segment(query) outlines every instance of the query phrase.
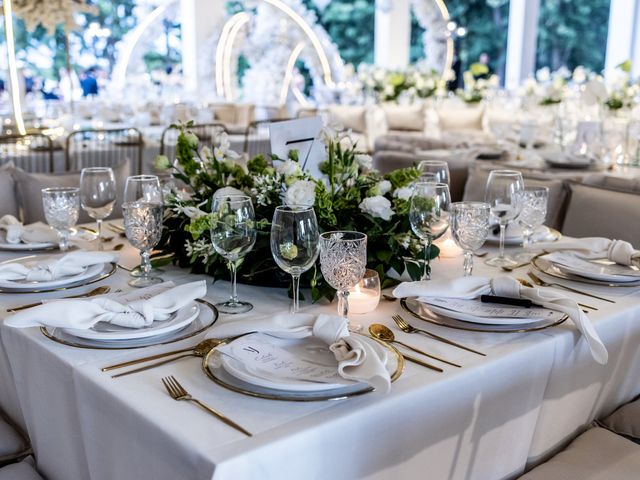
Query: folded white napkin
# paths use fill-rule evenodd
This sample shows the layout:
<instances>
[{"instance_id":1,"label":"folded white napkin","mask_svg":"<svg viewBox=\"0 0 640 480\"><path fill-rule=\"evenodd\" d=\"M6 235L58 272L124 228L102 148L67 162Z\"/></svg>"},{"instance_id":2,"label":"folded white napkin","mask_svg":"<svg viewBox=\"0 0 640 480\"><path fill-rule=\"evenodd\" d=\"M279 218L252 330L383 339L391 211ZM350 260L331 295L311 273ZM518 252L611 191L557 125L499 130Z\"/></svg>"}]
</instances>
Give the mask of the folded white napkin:
<instances>
[{"instance_id":1,"label":"folded white napkin","mask_svg":"<svg viewBox=\"0 0 640 480\"><path fill-rule=\"evenodd\" d=\"M525 287L511 277L500 277L490 278L473 276L460 278L453 280L435 280L400 283L394 290L393 295L398 298L409 297L418 297L419 301L428 302L430 298L445 298L474 299L487 294L509 297L529 299L534 303L548 309L559 311L569 316L588 343L593 358L600 364L606 364L608 360L608 352L588 318L575 301L550 288L533 288Z\"/></svg>"},{"instance_id":2,"label":"folded white napkin","mask_svg":"<svg viewBox=\"0 0 640 480\"><path fill-rule=\"evenodd\" d=\"M232 337L251 332L259 332L281 338L303 338L311 336L315 336L327 344L338 362L338 371L341 377L352 380L366 382L377 390L385 393L390 390L390 376L386 366L388 357L386 348L374 340L359 335L355 336L349 334L347 319L336 316L322 314L317 316L310 314L281 314L266 318L244 320L231 322L217 326L213 330L214 336L220 338Z\"/></svg>"},{"instance_id":3,"label":"folded white napkin","mask_svg":"<svg viewBox=\"0 0 640 480\"><path fill-rule=\"evenodd\" d=\"M97 264L108 263L116 263L118 259L117 255L104 252L98 252L76 251L67 254L59 258L38 263L32 267L28 267L23 264L17 263L8 263L0 266L0 281L16 281L21 280L42 282L56 280L64 277L81 274L89 267Z\"/></svg>"},{"instance_id":4,"label":"folded white napkin","mask_svg":"<svg viewBox=\"0 0 640 480\"><path fill-rule=\"evenodd\" d=\"M58 241L57 233L47 225L39 222L25 226L17 219L11 215L4 215L0 220L0 230L5 231L6 242L10 244L27 243L54 243Z\"/></svg>"},{"instance_id":5,"label":"folded white napkin","mask_svg":"<svg viewBox=\"0 0 640 480\"><path fill-rule=\"evenodd\" d=\"M555 242L548 242L533 244L532 248L543 250L549 252L564 250L575 250L578 256L584 259L607 259L616 263L623 265L640 267L640 250L637 250L628 242L620 240L612 240L600 237L587 237L578 239L562 238Z\"/></svg>"},{"instance_id":6,"label":"folded white napkin","mask_svg":"<svg viewBox=\"0 0 640 480\"><path fill-rule=\"evenodd\" d=\"M207 291L206 281L202 280L175 287L173 283L167 282L163 284L136 291L137 300L126 301L126 297L103 296L84 299L64 299L52 301L17 313L7 318L5 324L13 327L22 328L37 326L45 326L78 329L89 329L99 321L132 328L140 328L151 325L155 321L164 321L169 319L172 314L196 299L205 296Z\"/></svg>"}]
</instances>

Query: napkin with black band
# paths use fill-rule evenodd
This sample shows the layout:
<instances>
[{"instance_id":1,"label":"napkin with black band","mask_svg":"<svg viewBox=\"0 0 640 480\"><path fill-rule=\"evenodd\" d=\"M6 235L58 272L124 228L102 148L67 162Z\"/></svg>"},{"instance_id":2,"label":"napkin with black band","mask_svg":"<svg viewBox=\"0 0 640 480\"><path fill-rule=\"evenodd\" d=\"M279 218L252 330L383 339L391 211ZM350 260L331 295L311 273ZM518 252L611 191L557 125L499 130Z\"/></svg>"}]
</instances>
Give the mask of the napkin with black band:
<instances>
[{"instance_id":1,"label":"napkin with black band","mask_svg":"<svg viewBox=\"0 0 640 480\"><path fill-rule=\"evenodd\" d=\"M386 348L374 340L360 335L350 335L347 319L336 316L323 314L319 315L305 314L280 314L266 318L242 320L231 322L217 326L213 329L214 336L220 338L232 337L251 332L258 332L276 337L297 339L313 336L318 338L328 345L338 362L338 372L342 378L369 383L376 391L386 392L390 391L390 375L386 367L388 356L388 352Z\"/></svg>"},{"instance_id":2,"label":"napkin with black band","mask_svg":"<svg viewBox=\"0 0 640 480\"><path fill-rule=\"evenodd\" d=\"M134 300L127 301L127 297L105 296L81 299L64 299L48 301L41 305L16 313L5 320L6 325L18 328L24 328L36 326L45 326L75 329L89 329L100 321L131 328L142 328L150 325L155 321L166 321L176 312L198 298L204 297L207 292L206 281L202 280L175 287L172 282L168 282L136 291Z\"/></svg>"},{"instance_id":3,"label":"napkin with black band","mask_svg":"<svg viewBox=\"0 0 640 480\"><path fill-rule=\"evenodd\" d=\"M483 295L492 295L517 298L529 299L535 304L551 310L555 310L566 314L574 323L587 343L594 359L601 364L606 364L608 360L608 352L587 316L575 301L550 288L536 288L524 287L516 280L510 277L500 277L490 278L473 276L460 278L453 280L435 280L400 283L394 290L393 295L398 298L411 297L418 297L418 300L427 303L433 298L475 299Z\"/></svg>"}]
</instances>

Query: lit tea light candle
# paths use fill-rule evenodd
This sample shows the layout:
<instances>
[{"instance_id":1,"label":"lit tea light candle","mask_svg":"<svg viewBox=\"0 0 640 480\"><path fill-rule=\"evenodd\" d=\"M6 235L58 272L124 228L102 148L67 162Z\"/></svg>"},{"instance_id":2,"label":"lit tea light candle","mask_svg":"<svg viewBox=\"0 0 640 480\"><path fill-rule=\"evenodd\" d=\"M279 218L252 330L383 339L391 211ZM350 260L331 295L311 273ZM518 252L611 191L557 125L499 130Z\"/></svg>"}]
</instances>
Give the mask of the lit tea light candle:
<instances>
[{"instance_id":1,"label":"lit tea light candle","mask_svg":"<svg viewBox=\"0 0 640 480\"><path fill-rule=\"evenodd\" d=\"M434 242L434 243L440 250L440 257L447 258L451 258L459 256L463 254L463 250L458 246L452 237L450 231L447 231L444 236Z\"/></svg>"},{"instance_id":2,"label":"lit tea light candle","mask_svg":"<svg viewBox=\"0 0 640 480\"><path fill-rule=\"evenodd\" d=\"M371 312L375 310L380 300L380 282L378 274L375 270L367 269L363 278L354 288L349 290L348 302L349 304L349 313L358 314L363 314Z\"/></svg>"}]
</instances>

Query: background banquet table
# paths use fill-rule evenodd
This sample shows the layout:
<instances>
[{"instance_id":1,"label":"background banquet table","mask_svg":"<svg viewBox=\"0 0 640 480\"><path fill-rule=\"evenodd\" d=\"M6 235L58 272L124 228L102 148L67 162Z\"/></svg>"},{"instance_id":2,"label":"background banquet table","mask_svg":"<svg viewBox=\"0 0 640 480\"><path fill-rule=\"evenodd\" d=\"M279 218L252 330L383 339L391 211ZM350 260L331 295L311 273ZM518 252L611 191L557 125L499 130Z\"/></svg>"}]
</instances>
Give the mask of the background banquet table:
<instances>
[{"instance_id":1,"label":"background banquet table","mask_svg":"<svg viewBox=\"0 0 640 480\"><path fill-rule=\"evenodd\" d=\"M418 478L429 472L429 478L472 479L512 478L561 447L586 424L640 393L640 308L638 293L607 292L617 303L588 300L600 310L589 314L610 355L605 367L594 362L586 345L570 322L534 333L498 334L464 332L423 324L433 331L485 352L486 358L416 335L396 334L405 341L462 364L463 368L446 367L440 374L409 363L389 394L374 393L339 401L300 403L262 400L227 391L210 381L202 372L200 359L190 358L116 380L99 368L119 361L193 345L202 337L215 335L215 326L203 335L174 344L129 351L102 351L78 349L54 343L35 329L0 328L2 347L0 354L0 406L27 429L35 451L39 470L51 480L128 478L151 479L334 478ZM170 399L159 380L172 373L196 397L213 406L255 434L249 439L194 406ZM220 323L243 318L267 316L287 309L286 290L240 285L239 295L255 304L254 310L239 317L221 315ZM410 319L397 302L382 301L375 313L352 316L352 321L366 326L376 322L392 326L391 314L399 313ZM462 275L461 257L436 260L433 275L437 278L452 278ZM40 299L46 295L0 295L2 309ZM228 282L209 283L207 299L218 302L228 295ZM185 271L170 267L162 277L181 283L201 278ZM128 272L120 271L100 284L127 290ZM304 312L334 312L335 306L304 303ZM135 265L136 253L128 247L123 250L121 264ZM476 259L476 275L497 273ZM1 254L3 260L16 255Z\"/></svg>"}]
</instances>

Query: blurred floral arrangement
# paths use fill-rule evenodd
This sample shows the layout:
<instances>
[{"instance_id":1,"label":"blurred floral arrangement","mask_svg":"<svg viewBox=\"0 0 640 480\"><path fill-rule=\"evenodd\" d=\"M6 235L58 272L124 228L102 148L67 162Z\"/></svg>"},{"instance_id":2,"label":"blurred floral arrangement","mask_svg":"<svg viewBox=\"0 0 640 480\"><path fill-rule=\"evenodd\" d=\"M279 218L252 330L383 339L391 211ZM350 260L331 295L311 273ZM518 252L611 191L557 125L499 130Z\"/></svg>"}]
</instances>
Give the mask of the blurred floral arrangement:
<instances>
[{"instance_id":1,"label":"blurred floral arrangement","mask_svg":"<svg viewBox=\"0 0 640 480\"><path fill-rule=\"evenodd\" d=\"M178 186L172 187L165 200L167 207L164 233L160 248L182 267L191 266L194 271L208 273L217 278L226 278L228 274L224 259L216 253L210 241L211 209L213 198L220 195L243 194L252 197L256 215L257 240L253 249L238 265L239 282L269 285L287 285L290 277L279 269L272 259L269 240L272 217L276 206L283 204L314 205L320 231L351 230L366 232L368 236L368 267L379 272L383 288L393 285L405 271L414 279L420 279L423 266L421 242L411 231L408 215L412 190L411 184L421 176L416 168L399 169L385 175L373 170L371 157L359 151L348 135L325 128L322 135L326 150L326 160L321 166L322 178L313 178L300 167L297 150L291 150L288 159L256 157L248 161L245 168L237 161L240 156L231 150L226 133L220 136L218 145L213 150L201 145L196 135L189 131L191 123L180 127L174 164L166 157L158 157L156 167L170 170ZM303 276L303 283L311 287L313 300L333 297L335 293L322 279L320 269L316 266ZM438 248L432 248L431 259L439 255Z\"/></svg>"},{"instance_id":2,"label":"blurred floral arrangement","mask_svg":"<svg viewBox=\"0 0 640 480\"><path fill-rule=\"evenodd\" d=\"M609 110L616 111L625 108L633 108L637 102L640 91L640 86L636 83L632 83L631 78L632 64L630 59L618 65L610 80L609 87L608 96L604 103Z\"/></svg>"},{"instance_id":3,"label":"blurred floral arrangement","mask_svg":"<svg viewBox=\"0 0 640 480\"><path fill-rule=\"evenodd\" d=\"M437 94L444 94L446 90L446 85L437 72L421 64L410 65L405 70L392 70L363 63L358 67L357 76L359 81L362 85L365 95L379 102L392 102L404 99L408 100L425 99Z\"/></svg>"},{"instance_id":4,"label":"blurred floral arrangement","mask_svg":"<svg viewBox=\"0 0 640 480\"><path fill-rule=\"evenodd\" d=\"M481 63L473 63L468 70L463 73L464 88L457 91L458 96L467 103L473 104L481 102L490 92L499 88L500 84L498 75L490 74L488 66Z\"/></svg>"},{"instance_id":5,"label":"blurred floral arrangement","mask_svg":"<svg viewBox=\"0 0 640 480\"><path fill-rule=\"evenodd\" d=\"M57 25L62 25L67 32L79 28L74 16L79 13L97 13L96 7L87 4L86 0L13 0L13 13L24 21L28 30L33 32L40 24L44 27L49 35L54 35Z\"/></svg>"}]
</instances>

